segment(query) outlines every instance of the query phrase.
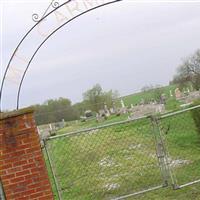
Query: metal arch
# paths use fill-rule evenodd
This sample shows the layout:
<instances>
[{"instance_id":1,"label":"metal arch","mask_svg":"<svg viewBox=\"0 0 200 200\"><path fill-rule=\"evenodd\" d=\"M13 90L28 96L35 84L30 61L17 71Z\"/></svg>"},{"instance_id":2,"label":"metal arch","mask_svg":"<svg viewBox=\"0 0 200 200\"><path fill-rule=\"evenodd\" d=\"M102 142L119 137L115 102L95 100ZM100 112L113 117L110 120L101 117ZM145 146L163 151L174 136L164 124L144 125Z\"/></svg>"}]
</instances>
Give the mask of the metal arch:
<instances>
[{"instance_id":1,"label":"metal arch","mask_svg":"<svg viewBox=\"0 0 200 200\"><path fill-rule=\"evenodd\" d=\"M34 53L29 62L25 70L23 75L18 89L17 100L17 109L19 109L19 107L20 95L23 82L28 70L31 63L33 59L39 50L48 39L53 35L60 29L75 19L85 14L98 8L103 7L107 5L112 4L123 0L116 0L106 3L103 4L90 9L72 18L66 22L56 29L47 37L45 39L39 46Z\"/></svg>"},{"instance_id":2,"label":"metal arch","mask_svg":"<svg viewBox=\"0 0 200 200\"><path fill-rule=\"evenodd\" d=\"M38 51L47 40L56 32L61 28L73 20L77 18L86 13L101 7L114 3L121 1L123 0L115 0L110 2L109 2L95 7L84 12L76 16L65 23L58 28L54 31L42 42L34 53L29 62L25 70L21 80L20 83L18 90L17 97L17 109L19 109L19 102L21 89L23 82L24 79L30 65L33 59L37 53ZM7 73L8 73L9 68L14 56L16 53L18 49L23 42L26 38L36 26L51 14L58 9L65 5L69 3L74 0L68 0L51 11L47 14L42 17L25 35L19 43L13 53L9 61L4 74L3 77L0 89L0 110L1 112L2 98L3 90Z\"/></svg>"},{"instance_id":3,"label":"metal arch","mask_svg":"<svg viewBox=\"0 0 200 200\"><path fill-rule=\"evenodd\" d=\"M65 2L57 7L53 10L51 11L40 19L31 29L27 32L18 44L13 53L9 61L5 71L3 77L1 84L0 91L0 110L1 112L2 96L3 90L6 77L7 74L11 63L18 49L23 42L26 38L38 24L48 17L48 16L58 9L67 4L71 2L72 1L74 0L69 0Z\"/></svg>"}]
</instances>

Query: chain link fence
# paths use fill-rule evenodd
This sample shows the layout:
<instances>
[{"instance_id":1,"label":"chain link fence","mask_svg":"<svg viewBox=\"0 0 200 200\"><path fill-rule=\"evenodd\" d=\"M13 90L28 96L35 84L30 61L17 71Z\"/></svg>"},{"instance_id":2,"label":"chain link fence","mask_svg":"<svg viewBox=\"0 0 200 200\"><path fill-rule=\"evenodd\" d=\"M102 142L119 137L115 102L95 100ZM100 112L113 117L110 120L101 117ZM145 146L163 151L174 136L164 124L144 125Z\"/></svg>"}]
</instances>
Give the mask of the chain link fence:
<instances>
[{"instance_id":1,"label":"chain link fence","mask_svg":"<svg viewBox=\"0 0 200 200\"><path fill-rule=\"evenodd\" d=\"M118 200L123 199L168 186L172 183L174 190L200 181L200 156L199 152L200 148L200 140L198 137L197 130L191 115L191 109L200 109L195 107L187 110L156 117L142 117L137 119L124 121L88 129L51 137L44 142L45 154L55 195L55 199L70 200L96 200L109 199Z\"/></svg>"},{"instance_id":2,"label":"chain link fence","mask_svg":"<svg viewBox=\"0 0 200 200\"><path fill-rule=\"evenodd\" d=\"M164 138L164 142L168 152L167 162L174 176L173 181L173 185L175 189L181 188L195 183L200 182L200 133L193 119L192 114L193 109L200 109L198 105L197 107L192 108L182 111L165 115L160 118L159 122L160 130Z\"/></svg>"}]
</instances>

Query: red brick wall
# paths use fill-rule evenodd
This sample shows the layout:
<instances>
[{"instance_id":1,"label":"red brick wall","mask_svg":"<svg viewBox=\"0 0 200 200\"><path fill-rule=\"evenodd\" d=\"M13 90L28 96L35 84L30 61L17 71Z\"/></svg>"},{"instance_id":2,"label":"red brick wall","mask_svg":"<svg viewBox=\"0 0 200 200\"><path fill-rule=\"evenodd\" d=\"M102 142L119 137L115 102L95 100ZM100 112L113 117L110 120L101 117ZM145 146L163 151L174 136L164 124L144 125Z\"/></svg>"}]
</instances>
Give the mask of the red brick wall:
<instances>
[{"instance_id":1,"label":"red brick wall","mask_svg":"<svg viewBox=\"0 0 200 200\"><path fill-rule=\"evenodd\" d=\"M1 114L0 119L0 175L6 196L7 200L54 200L44 160L40 145L40 142L37 130L33 116L33 111L29 109L25 109L23 110L10 113Z\"/></svg>"}]
</instances>

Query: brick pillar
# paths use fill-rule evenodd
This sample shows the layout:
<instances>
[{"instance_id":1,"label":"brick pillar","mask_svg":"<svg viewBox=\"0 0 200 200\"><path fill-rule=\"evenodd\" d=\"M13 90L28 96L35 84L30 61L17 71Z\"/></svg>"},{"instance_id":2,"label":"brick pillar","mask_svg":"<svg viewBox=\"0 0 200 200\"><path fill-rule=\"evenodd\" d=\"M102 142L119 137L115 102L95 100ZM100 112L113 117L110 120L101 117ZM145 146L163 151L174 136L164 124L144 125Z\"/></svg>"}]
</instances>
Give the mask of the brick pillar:
<instances>
[{"instance_id":1,"label":"brick pillar","mask_svg":"<svg viewBox=\"0 0 200 200\"><path fill-rule=\"evenodd\" d=\"M41 149L39 137L35 123L33 115L34 109L30 108L20 110L8 113L1 113L0 116L0 175L7 200L54 200L49 179L43 156Z\"/></svg>"}]
</instances>

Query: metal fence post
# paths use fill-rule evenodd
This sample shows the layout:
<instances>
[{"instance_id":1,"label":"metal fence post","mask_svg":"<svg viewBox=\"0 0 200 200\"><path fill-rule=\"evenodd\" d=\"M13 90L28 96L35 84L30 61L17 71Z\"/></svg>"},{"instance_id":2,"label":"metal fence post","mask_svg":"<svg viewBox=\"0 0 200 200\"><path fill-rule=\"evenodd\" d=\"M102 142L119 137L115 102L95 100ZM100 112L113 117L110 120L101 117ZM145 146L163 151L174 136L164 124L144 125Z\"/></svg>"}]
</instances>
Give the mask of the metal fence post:
<instances>
[{"instance_id":1,"label":"metal fence post","mask_svg":"<svg viewBox=\"0 0 200 200\"><path fill-rule=\"evenodd\" d=\"M170 170L168 166L168 159L166 150L164 142L160 129L158 119L156 116L150 116L150 117L152 124L153 128L153 132L155 139L156 152L160 169L163 180L163 187L167 187L169 185L170 171Z\"/></svg>"},{"instance_id":2,"label":"metal fence post","mask_svg":"<svg viewBox=\"0 0 200 200\"><path fill-rule=\"evenodd\" d=\"M3 188L3 186L0 178L0 200L6 200L6 198Z\"/></svg>"},{"instance_id":3,"label":"metal fence post","mask_svg":"<svg viewBox=\"0 0 200 200\"><path fill-rule=\"evenodd\" d=\"M55 185L56 191L58 195L58 199L61 200L62 200L62 198L58 183L56 177L56 175L53 168L52 161L49 154L47 147L47 145L46 140L43 140L45 152L46 152L48 163L50 167L50 170L52 174L54 183Z\"/></svg>"}]
</instances>

